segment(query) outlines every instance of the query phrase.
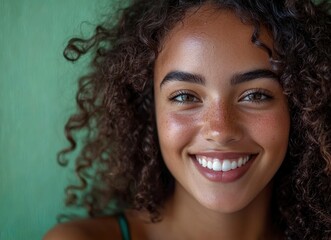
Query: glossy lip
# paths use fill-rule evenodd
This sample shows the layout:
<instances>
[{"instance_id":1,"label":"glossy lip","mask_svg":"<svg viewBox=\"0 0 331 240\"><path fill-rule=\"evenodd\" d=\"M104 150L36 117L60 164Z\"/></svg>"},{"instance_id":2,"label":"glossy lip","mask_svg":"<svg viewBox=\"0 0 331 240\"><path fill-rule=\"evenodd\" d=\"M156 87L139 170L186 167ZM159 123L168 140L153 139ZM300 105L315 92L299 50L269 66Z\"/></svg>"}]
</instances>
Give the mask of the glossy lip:
<instances>
[{"instance_id":1,"label":"glossy lip","mask_svg":"<svg viewBox=\"0 0 331 240\"><path fill-rule=\"evenodd\" d=\"M200 173L207 179L213 182L228 183L233 182L241 178L249 169L252 164L256 158L258 154L246 153L217 153L211 152L209 153L200 153L195 155L191 155L194 164ZM210 169L201 166L198 162L195 156L197 155L209 157L213 158L217 158L221 160L228 159L228 160L235 159L249 155L250 155L248 162L244 165L235 169L224 172L222 171L214 171Z\"/></svg>"}]
</instances>

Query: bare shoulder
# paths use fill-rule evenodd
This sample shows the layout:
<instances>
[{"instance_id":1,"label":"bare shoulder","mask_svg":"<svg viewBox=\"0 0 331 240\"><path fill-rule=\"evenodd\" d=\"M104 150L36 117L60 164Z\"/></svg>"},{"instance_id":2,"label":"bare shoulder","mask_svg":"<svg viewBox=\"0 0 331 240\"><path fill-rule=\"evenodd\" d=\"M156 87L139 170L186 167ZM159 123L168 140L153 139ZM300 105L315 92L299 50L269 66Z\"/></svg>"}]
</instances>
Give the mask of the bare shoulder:
<instances>
[{"instance_id":1,"label":"bare shoulder","mask_svg":"<svg viewBox=\"0 0 331 240\"><path fill-rule=\"evenodd\" d=\"M120 230L117 221L116 217L99 217L101 218L87 219L77 220L57 225L45 234L43 240L86 240L97 239L104 240L102 239L109 240L114 240L121 239Z\"/></svg>"}]
</instances>

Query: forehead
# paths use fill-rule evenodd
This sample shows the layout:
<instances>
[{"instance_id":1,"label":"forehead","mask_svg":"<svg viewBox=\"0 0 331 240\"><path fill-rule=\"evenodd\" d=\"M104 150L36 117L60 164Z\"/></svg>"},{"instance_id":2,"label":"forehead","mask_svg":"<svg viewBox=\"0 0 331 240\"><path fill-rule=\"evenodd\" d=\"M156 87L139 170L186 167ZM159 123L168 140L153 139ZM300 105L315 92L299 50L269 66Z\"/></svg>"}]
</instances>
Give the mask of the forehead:
<instances>
[{"instance_id":1,"label":"forehead","mask_svg":"<svg viewBox=\"0 0 331 240\"><path fill-rule=\"evenodd\" d=\"M230 35L238 38L243 39L243 36L250 37L252 33L253 26L249 25L244 25L241 21L232 11L220 8L216 6L207 4L196 9L192 9L187 12L183 20L177 23L175 26L165 38L163 46L167 45L169 42L183 38L189 37L198 40L205 40L208 38L224 38Z\"/></svg>"},{"instance_id":2,"label":"forehead","mask_svg":"<svg viewBox=\"0 0 331 240\"><path fill-rule=\"evenodd\" d=\"M200 64L202 58L214 59L221 66L225 60L227 64L238 65L238 61L243 60L248 57L251 58L252 63L261 64L261 58L268 60L269 58L267 52L258 47L251 42L251 37L255 28L251 25L242 23L240 19L232 11L221 9L212 5L204 5L198 9L190 10L182 21L177 23L165 38L161 46L161 50L155 64L155 73L166 68L174 68L174 66L183 66L183 61L185 61L187 66L192 66ZM261 33L259 39L272 50L272 40L265 29L261 27ZM188 61L193 63L191 65L186 62ZM264 65L269 62L264 60Z\"/></svg>"}]
</instances>

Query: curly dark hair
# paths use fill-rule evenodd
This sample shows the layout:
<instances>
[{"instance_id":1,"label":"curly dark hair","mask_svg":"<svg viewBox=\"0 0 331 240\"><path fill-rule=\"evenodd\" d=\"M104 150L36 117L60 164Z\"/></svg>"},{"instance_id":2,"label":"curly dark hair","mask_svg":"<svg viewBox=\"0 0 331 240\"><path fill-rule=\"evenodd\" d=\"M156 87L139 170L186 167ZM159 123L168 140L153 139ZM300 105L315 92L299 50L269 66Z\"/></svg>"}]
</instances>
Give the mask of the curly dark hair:
<instances>
[{"instance_id":1,"label":"curly dark hair","mask_svg":"<svg viewBox=\"0 0 331 240\"><path fill-rule=\"evenodd\" d=\"M91 70L89 74L80 78L77 96L78 112L70 117L64 129L71 146L61 151L58 160L63 165L69 163L66 156L77 148L78 141L77 132L84 133L84 142L74 167L81 183L67 187L67 204L86 208L91 217L128 208L149 211L152 221L160 220L160 208L174 189L174 180L165 166L160 153L155 124L153 92L153 73L154 63L160 51L160 43L175 24L183 19L188 9L197 8L207 3L212 4L219 8L233 11L244 23L254 25L251 41L269 53L271 64L277 71L285 93L288 97L291 120L290 142L286 158L275 177L273 202L274 220L288 239L330 239L331 233L331 125L330 36L330 5L325 1L318 4L307 0L281 0L277 1L259 0L133 0L130 6L121 9L118 19L109 20L97 27L93 36L88 39L74 38L70 40L63 54L69 61L75 61L88 52L92 52ZM260 26L267 28L274 40L274 49L270 49L259 40Z\"/></svg>"}]
</instances>

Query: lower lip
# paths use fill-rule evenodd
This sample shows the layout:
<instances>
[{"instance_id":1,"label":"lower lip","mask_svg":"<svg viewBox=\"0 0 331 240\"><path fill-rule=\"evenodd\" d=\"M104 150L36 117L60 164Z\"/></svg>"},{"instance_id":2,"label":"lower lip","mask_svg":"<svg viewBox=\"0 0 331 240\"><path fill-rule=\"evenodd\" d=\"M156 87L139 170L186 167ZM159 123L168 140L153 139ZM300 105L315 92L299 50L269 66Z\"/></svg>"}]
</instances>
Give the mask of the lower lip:
<instances>
[{"instance_id":1,"label":"lower lip","mask_svg":"<svg viewBox=\"0 0 331 240\"><path fill-rule=\"evenodd\" d=\"M247 172L254 161L257 155L253 155L250 160L244 165L235 169L224 172L222 171L214 171L210 169L201 166L196 159L192 160L197 168L202 175L209 180L215 182L219 182L228 183L233 182L241 178Z\"/></svg>"}]
</instances>

